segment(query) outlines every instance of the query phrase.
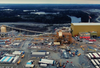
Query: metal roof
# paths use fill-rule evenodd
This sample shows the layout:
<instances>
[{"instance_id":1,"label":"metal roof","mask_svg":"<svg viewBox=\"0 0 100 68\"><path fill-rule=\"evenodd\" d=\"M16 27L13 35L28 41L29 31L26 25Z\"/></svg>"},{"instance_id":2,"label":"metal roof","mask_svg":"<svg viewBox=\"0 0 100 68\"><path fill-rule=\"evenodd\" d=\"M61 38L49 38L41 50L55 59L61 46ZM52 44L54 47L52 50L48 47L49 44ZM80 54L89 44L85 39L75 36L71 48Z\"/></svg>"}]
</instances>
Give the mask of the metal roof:
<instances>
[{"instance_id":1,"label":"metal roof","mask_svg":"<svg viewBox=\"0 0 100 68\"><path fill-rule=\"evenodd\" d=\"M74 25L100 25L100 23L71 23Z\"/></svg>"}]
</instances>

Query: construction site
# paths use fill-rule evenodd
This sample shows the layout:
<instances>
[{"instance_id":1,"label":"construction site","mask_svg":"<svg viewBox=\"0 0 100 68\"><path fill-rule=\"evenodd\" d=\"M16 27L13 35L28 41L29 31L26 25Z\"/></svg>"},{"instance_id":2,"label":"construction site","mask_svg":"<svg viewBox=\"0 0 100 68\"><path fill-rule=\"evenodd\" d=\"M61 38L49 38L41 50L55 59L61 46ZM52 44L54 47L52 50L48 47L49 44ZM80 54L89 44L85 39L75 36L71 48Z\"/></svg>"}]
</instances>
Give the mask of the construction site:
<instances>
[{"instance_id":1,"label":"construction site","mask_svg":"<svg viewBox=\"0 0 100 68\"><path fill-rule=\"evenodd\" d=\"M98 23L97 25L95 24L93 28L93 23L74 23L73 25L72 23L70 27L62 27L56 28L55 26L54 30L53 28L54 32L45 32L35 31L13 27L6 25L1 25L0 30L1 28L0 37L0 68L100 68L100 53L99 55L100 49L100 39L99 30L95 30L100 28ZM28 33L33 33L33 35L28 35ZM86 28L89 30L82 30ZM23 32L26 32L26 34L23 34ZM97 26L99 27L94 27ZM83 27L80 27L81 26Z\"/></svg>"}]
</instances>

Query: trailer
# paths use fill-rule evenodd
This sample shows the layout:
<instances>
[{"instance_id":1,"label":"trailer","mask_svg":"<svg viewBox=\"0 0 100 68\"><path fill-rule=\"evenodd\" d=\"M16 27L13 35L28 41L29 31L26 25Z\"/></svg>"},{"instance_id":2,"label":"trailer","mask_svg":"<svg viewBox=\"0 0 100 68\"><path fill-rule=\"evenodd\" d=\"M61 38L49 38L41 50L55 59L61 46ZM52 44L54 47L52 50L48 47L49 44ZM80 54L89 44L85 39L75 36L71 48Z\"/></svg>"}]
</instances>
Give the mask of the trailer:
<instances>
[{"instance_id":1,"label":"trailer","mask_svg":"<svg viewBox=\"0 0 100 68\"><path fill-rule=\"evenodd\" d=\"M55 64L55 61L54 60L44 59L40 59L39 63L50 64Z\"/></svg>"},{"instance_id":2,"label":"trailer","mask_svg":"<svg viewBox=\"0 0 100 68\"><path fill-rule=\"evenodd\" d=\"M100 64L97 59L94 59L94 61L98 64L96 65L100 65Z\"/></svg>"},{"instance_id":3,"label":"trailer","mask_svg":"<svg viewBox=\"0 0 100 68\"><path fill-rule=\"evenodd\" d=\"M32 52L32 55L46 55L46 53L44 52Z\"/></svg>"},{"instance_id":4,"label":"trailer","mask_svg":"<svg viewBox=\"0 0 100 68\"><path fill-rule=\"evenodd\" d=\"M100 52L98 52L99 57L100 56Z\"/></svg>"},{"instance_id":5,"label":"trailer","mask_svg":"<svg viewBox=\"0 0 100 68\"><path fill-rule=\"evenodd\" d=\"M16 43L12 44L18 46L20 43Z\"/></svg>"},{"instance_id":6,"label":"trailer","mask_svg":"<svg viewBox=\"0 0 100 68\"><path fill-rule=\"evenodd\" d=\"M40 64L41 67L47 67L47 64Z\"/></svg>"},{"instance_id":7,"label":"trailer","mask_svg":"<svg viewBox=\"0 0 100 68\"><path fill-rule=\"evenodd\" d=\"M16 63L18 61L19 57L20 56L16 56L12 62L12 63Z\"/></svg>"},{"instance_id":8,"label":"trailer","mask_svg":"<svg viewBox=\"0 0 100 68\"><path fill-rule=\"evenodd\" d=\"M88 54L85 55L90 59L91 59L91 56Z\"/></svg>"},{"instance_id":9,"label":"trailer","mask_svg":"<svg viewBox=\"0 0 100 68\"><path fill-rule=\"evenodd\" d=\"M32 68L34 67L34 64L29 65L31 64L26 64L25 67Z\"/></svg>"},{"instance_id":10,"label":"trailer","mask_svg":"<svg viewBox=\"0 0 100 68\"><path fill-rule=\"evenodd\" d=\"M11 57L15 57L15 55L11 54L4 54L4 56Z\"/></svg>"},{"instance_id":11,"label":"trailer","mask_svg":"<svg viewBox=\"0 0 100 68\"><path fill-rule=\"evenodd\" d=\"M100 58L100 56L96 53L92 53L95 58Z\"/></svg>"},{"instance_id":12,"label":"trailer","mask_svg":"<svg viewBox=\"0 0 100 68\"><path fill-rule=\"evenodd\" d=\"M89 54L92 59L94 58L94 57L90 52Z\"/></svg>"},{"instance_id":13,"label":"trailer","mask_svg":"<svg viewBox=\"0 0 100 68\"><path fill-rule=\"evenodd\" d=\"M97 64L93 61L95 60L91 59L92 64L95 66L97 66Z\"/></svg>"}]
</instances>

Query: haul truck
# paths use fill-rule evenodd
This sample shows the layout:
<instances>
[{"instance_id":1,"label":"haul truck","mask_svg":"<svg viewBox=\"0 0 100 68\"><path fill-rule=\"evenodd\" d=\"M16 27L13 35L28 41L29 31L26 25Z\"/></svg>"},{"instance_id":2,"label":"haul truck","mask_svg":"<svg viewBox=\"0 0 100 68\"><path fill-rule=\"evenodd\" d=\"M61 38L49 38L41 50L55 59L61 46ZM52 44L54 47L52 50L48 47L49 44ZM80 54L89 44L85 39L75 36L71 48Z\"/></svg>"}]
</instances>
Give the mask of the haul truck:
<instances>
[{"instance_id":1,"label":"haul truck","mask_svg":"<svg viewBox=\"0 0 100 68\"><path fill-rule=\"evenodd\" d=\"M19 64L20 64L21 60L20 60L16 63Z\"/></svg>"},{"instance_id":2,"label":"haul truck","mask_svg":"<svg viewBox=\"0 0 100 68\"><path fill-rule=\"evenodd\" d=\"M22 55L21 58L24 58L25 56L26 55Z\"/></svg>"}]
</instances>

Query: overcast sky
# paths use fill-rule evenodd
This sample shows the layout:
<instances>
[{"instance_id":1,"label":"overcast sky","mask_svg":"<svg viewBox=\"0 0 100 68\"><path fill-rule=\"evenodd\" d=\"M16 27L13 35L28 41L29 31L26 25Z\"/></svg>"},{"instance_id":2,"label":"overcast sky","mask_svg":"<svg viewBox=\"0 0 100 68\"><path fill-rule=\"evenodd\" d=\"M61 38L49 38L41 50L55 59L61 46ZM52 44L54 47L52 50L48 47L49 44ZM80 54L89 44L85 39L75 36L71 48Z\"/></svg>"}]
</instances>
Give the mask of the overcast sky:
<instances>
[{"instance_id":1,"label":"overcast sky","mask_svg":"<svg viewBox=\"0 0 100 68\"><path fill-rule=\"evenodd\" d=\"M15 3L26 4L24 3L31 4L29 3L34 4L100 4L100 0L0 0L0 3L13 3L11 4Z\"/></svg>"}]
</instances>

